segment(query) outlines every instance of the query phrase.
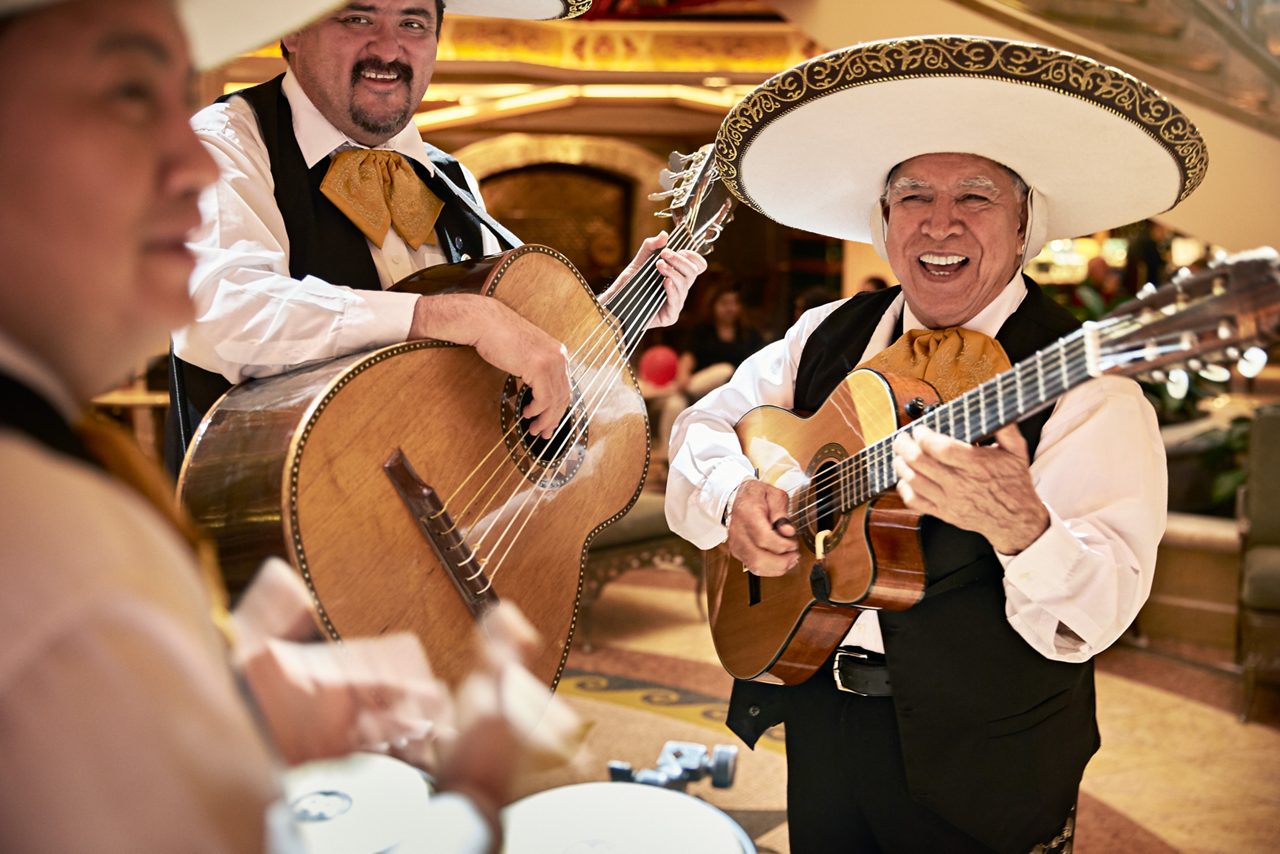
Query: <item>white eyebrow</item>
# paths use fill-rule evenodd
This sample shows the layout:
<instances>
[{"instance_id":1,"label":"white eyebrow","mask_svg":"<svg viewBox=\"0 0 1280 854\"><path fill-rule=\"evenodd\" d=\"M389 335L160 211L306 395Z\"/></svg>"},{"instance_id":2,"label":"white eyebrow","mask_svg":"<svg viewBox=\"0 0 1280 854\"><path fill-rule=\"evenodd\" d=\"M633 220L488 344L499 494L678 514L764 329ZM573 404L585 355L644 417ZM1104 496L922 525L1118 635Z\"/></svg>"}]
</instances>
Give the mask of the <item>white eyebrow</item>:
<instances>
[{"instance_id":1,"label":"white eyebrow","mask_svg":"<svg viewBox=\"0 0 1280 854\"><path fill-rule=\"evenodd\" d=\"M930 189L931 185L925 181L911 177L903 176L895 180L889 188L891 192L898 193L913 190Z\"/></svg>"},{"instance_id":2,"label":"white eyebrow","mask_svg":"<svg viewBox=\"0 0 1280 854\"><path fill-rule=\"evenodd\" d=\"M993 180L983 176L976 176L960 180L957 184L959 187L967 189L979 189L994 193L998 193L999 189Z\"/></svg>"}]
</instances>

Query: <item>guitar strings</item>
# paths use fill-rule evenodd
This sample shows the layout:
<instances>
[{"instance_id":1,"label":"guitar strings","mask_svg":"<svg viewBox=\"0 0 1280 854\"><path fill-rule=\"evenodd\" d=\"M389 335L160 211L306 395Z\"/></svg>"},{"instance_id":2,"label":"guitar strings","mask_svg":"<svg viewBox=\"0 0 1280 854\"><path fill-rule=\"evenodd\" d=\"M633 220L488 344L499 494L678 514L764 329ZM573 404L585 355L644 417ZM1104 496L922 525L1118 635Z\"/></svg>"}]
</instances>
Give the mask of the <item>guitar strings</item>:
<instances>
[{"instance_id":1,"label":"guitar strings","mask_svg":"<svg viewBox=\"0 0 1280 854\"><path fill-rule=\"evenodd\" d=\"M625 331L634 337L624 345L621 360L610 335L602 342L599 336L595 339L596 347L607 346L606 359L616 360L616 368L621 369L636 347L650 318L659 310L666 297L662 282L664 278L656 272L656 255L651 257L651 262L626 285L637 284L631 291L635 296L631 306L621 305L618 313L625 316ZM550 491L535 484L535 489L525 491L523 500L499 538L499 543L505 541L508 547L497 560L498 564L490 578L490 584L521 533L531 520L541 502L551 495ZM556 459L568 444L577 442L613 387L612 377L601 372L597 377L597 385L604 384L603 393L596 395L596 400L584 420L574 425L574 429L562 439L561 445L552 451L550 459ZM670 242L671 249L685 248L688 244L681 237ZM690 242L698 249L707 242L699 239L699 235L691 235ZM589 401L595 391L594 387L581 397ZM519 526L512 537L511 530L518 522ZM600 362L592 364L593 369L599 368ZM520 494L518 489L510 497Z\"/></svg>"},{"instance_id":2,"label":"guitar strings","mask_svg":"<svg viewBox=\"0 0 1280 854\"><path fill-rule=\"evenodd\" d=\"M1016 395L1020 399L1025 375L1033 373L1041 393L1037 405L1049 402L1090 377L1087 344L1081 331L1043 350L1008 371L1002 373L861 449L852 456L833 465L813 478L809 483L788 492L789 506L796 519L825 515L823 506L831 502L831 492L840 495L839 510L848 511L889 490L898 482L892 468L894 438L922 424L945 434L962 440L963 432L957 429L957 418L970 434L968 441L973 441L1004 425L1007 399L1004 387L1012 382ZM1057 363L1048 373L1044 369L1047 356ZM943 425L944 418L950 418L950 429ZM815 496L814 500L804 503L802 499Z\"/></svg>"},{"instance_id":3,"label":"guitar strings","mask_svg":"<svg viewBox=\"0 0 1280 854\"><path fill-rule=\"evenodd\" d=\"M656 270L657 253L651 256L622 288L615 303L609 306L623 327L624 346L621 358L614 340L616 336L613 323L599 323L588 333L571 358L577 380L588 371L598 372L586 390L580 392L567 415L575 426L555 444L547 444L534 457L524 450L523 459L533 465L540 465L557 458L572 443L576 443L585 429L585 425L603 403L612 385L613 369L622 369L645 331L638 319L652 317L665 299L665 290L661 285L664 278ZM490 551L494 551L506 540L509 546L496 560L500 565L533 515L533 511L547 490L535 483ZM521 471L507 472L499 466L489 476L454 520L458 525L478 498L487 493L490 497L482 513L488 513L495 506L496 492L504 487L501 482L494 490L489 489L495 477L502 473L504 481L513 475L521 482L525 479ZM487 460L506 446L506 438L520 428L518 416L502 443L491 449L464 482L470 481ZM696 236L686 242L683 233L678 233L668 242L668 248L680 249L697 240ZM499 519L496 514L473 547L478 553ZM471 578L476 578L487 566L482 560L481 566ZM539 497L533 508L527 508L530 498ZM508 498L505 504L520 493L518 488ZM456 502L461 486L449 500ZM519 526L514 536L509 536L517 522ZM586 360L581 358L584 349L588 351ZM607 386L602 392L597 388L601 385ZM603 350L605 359L598 358Z\"/></svg>"}]
</instances>

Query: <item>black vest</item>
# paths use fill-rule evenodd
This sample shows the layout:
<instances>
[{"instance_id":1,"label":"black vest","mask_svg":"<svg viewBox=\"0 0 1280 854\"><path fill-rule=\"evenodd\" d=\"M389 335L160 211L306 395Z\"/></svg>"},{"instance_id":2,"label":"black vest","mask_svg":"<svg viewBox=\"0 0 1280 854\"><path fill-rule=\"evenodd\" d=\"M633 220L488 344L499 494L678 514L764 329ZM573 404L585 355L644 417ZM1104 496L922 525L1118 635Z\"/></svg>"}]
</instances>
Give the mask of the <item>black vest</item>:
<instances>
[{"instance_id":1,"label":"black vest","mask_svg":"<svg viewBox=\"0 0 1280 854\"><path fill-rule=\"evenodd\" d=\"M96 468L101 468L99 462L90 455L80 438L63 416L47 399L23 383L4 374L0 374L0 427L7 427L24 434L55 452L74 458Z\"/></svg>"},{"instance_id":2,"label":"black vest","mask_svg":"<svg viewBox=\"0 0 1280 854\"><path fill-rule=\"evenodd\" d=\"M327 157L308 170L294 132L291 107L282 90L283 74L267 82L235 93L253 108L270 161L275 199L283 218L289 241L289 274L297 280L309 275L340 285L365 290L382 289L364 234L319 191L329 166ZM225 378L172 356L170 378L170 411L166 430L165 463L176 472L195 427L217 399L232 386ZM464 254L477 259L484 254L482 231L458 204L446 204L436 224L437 239L449 262L459 261ZM461 189L468 187L459 161L424 142L431 163ZM454 194L423 166L409 159L417 174L438 197L448 200ZM179 395L185 404L179 420Z\"/></svg>"},{"instance_id":3,"label":"black vest","mask_svg":"<svg viewBox=\"0 0 1280 854\"><path fill-rule=\"evenodd\" d=\"M1050 661L1031 648L1007 623L1002 568L990 545L978 535L925 516L921 528L928 586L924 600L905 612L879 612L904 759L913 797L954 825L999 851L1025 851L1057 831L1074 802L1084 766L1099 744L1094 709L1093 665ZM895 288L858 295L833 312L807 340L796 375L795 409L816 410L859 360L881 318L901 289ZM1015 364L1077 328L1077 322L1027 278L1028 295L995 336ZM734 688L728 719L729 727L751 745L767 727L786 719L788 688L739 681ZM1020 424L1033 455L1050 408ZM954 572L968 582L957 586L939 583Z\"/></svg>"}]
</instances>

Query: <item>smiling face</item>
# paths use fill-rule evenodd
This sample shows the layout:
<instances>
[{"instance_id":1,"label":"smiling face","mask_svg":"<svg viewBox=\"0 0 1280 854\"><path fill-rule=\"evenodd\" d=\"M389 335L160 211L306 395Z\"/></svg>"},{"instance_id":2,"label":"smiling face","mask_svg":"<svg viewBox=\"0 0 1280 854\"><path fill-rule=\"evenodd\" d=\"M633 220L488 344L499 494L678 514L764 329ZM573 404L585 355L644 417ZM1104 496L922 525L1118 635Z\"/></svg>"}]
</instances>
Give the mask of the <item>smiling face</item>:
<instances>
[{"instance_id":1,"label":"smiling face","mask_svg":"<svg viewBox=\"0 0 1280 854\"><path fill-rule=\"evenodd\" d=\"M928 154L903 162L891 172L883 206L887 222L886 247L889 263L902 284L906 298L916 316L932 329L961 325L979 313L1005 288L1021 265L1025 226L1025 199L1011 171L987 158L965 154Z\"/></svg>"},{"instance_id":2,"label":"smiling face","mask_svg":"<svg viewBox=\"0 0 1280 854\"><path fill-rule=\"evenodd\" d=\"M162 352L169 331L190 321L195 313L186 286L195 262L185 243L186 233L199 223L198 191L217 177L216 167L190 129L192 71L183 34L169 0L72 0L11 18L0 32L0 74L14 83L0 92L0 182L6 199L0 207L0 321L5 333L43 360L84 399L121 380L148 355Z\"/></svg>"},{"instance_id":3,"label":"smiling face","mask_svg":"<svg viewBox=\"0 0 1280 854\"><path fill-rule=\"evenodd\" d=\"M292 69L305 93L330 123L352 139L366 146L380 145L407 126L424 95L432 75L436 56L438 22L436 0L368 0L349 4L334 15L284 39Z\"/></svg>"}]
</instances>

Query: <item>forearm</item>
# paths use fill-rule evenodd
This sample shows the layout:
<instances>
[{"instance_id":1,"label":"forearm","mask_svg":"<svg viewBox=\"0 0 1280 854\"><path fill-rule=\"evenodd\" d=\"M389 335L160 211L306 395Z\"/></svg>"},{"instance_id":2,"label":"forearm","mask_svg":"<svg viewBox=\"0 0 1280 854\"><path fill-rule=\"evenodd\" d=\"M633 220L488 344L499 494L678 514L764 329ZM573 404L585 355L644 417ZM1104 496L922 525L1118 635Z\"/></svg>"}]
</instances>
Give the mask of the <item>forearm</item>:
<instances>
[{"instance_id":1,"label":"forearm","mask_svg":"<svg viewBox=\"0 0 1280 854\"><path fill-rule=\"evenodd\" d=\"M222 374L231 382L273 375L310 363L407 340L417 299L416 295L341 288L311 277L300 281L265 268L241 264L251 259L227 257L217 270L192 284L197 308L197 321L173 334L175 353L192 364Z\"/></svg>"},{"instance_id":2,"label":"forearm","mask_svg":"<svg viewBox=\"0 0 1280 854\"><path fill-rule=\"evenodd\" d=\"M1000 556L1005 568L1006 611L1011 625L1040 653L1055 660L1082 661L1107 648L1129 627L1149 594L1158 543L1164 531L1167 501L1167 470L1154 413L1129 381L1103 380L1073 392L1047 424L1031 474L1050 514L1047 530L1016 557Z\"/></svg>"},{"instance_id":3,"label":"forearm","mask_svg":"<svg viewBox=\"0 0 1280 854\"><path fill-rule=\"evenodd\" d=\"M794 366L804 342L802 336L776 342L746 361L727 384L714 390L680 415L673 426L666 503L667 520L673 531L701 548L710 548L724 541L727 534L722 522L725 505L733 489L755 472L734 431L734 425L751 409L766 403L788 408L792 405Z\"/></svg>"}]
</instances>

